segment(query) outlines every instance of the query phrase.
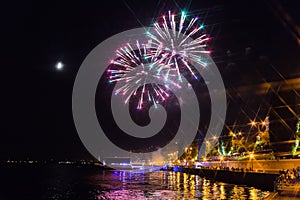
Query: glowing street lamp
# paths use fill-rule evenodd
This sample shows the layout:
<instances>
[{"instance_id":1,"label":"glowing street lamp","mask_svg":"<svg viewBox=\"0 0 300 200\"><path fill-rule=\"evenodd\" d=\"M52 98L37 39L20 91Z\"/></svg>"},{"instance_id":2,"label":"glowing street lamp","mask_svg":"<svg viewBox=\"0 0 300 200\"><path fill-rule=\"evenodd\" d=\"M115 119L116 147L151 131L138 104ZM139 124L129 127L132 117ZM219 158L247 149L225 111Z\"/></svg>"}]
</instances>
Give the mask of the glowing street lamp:
<instances>
[{"instance_id":1,"label":"glowing street lamp","mask_svg":"<svg viewBox=\"0 0 300 200\"><path fill-rule=\"evenodd\" d=\"M250 125L251 123L251 126L256 126L256 122L255 121L251 121Z\"/></svg>"},{"instance_id":2,"label":"glowing street lamp","mask_svg":"<svg viewBox=\"0 0 300 200\"><path fill-rule=\"evenodd\" d=\"M250 155L250 159L253 159L254 157L254 155L251 151Z\"/></svg>"}]
</instances>

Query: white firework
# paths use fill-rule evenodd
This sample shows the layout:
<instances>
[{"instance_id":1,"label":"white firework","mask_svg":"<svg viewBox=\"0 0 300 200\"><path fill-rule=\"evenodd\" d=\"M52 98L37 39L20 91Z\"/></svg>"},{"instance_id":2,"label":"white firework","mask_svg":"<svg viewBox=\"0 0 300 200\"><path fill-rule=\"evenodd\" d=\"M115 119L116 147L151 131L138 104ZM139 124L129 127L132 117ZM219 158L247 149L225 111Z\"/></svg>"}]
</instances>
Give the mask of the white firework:
<instances>
[{"instance_id":1,"label":"white firework","mask_svg":"<svg viewBox=\"0 0 300 200\"><path fill-rule=\"evenodd\" d=\"M210 39L206 34L199 35L204 26L203 24L199 25L197 17L193 18L188 22L186 20L186 16L185 12L182 12L179 20L177 23L175 18L176 16L169 11L168 13L168 17L162 15L162 23L156 22L154 24L155 33L148 32L145 34L151 39L153 48L151 52L152 56L155 57L158 55L164 55L164 59L163 61L166 65L170 67L165 74L167 80L169 75L177 76L178 80L182 81L180 70L181 67L186 68L197 80L197 77L194 72L191 66L191 61L199 64L206 68L207 64L203 58L203 54L208 54L211 52L203 48L207 45L204 43ZM196 39L191 39L192 37L196 37Z\"/></svg>"}]
</instances>

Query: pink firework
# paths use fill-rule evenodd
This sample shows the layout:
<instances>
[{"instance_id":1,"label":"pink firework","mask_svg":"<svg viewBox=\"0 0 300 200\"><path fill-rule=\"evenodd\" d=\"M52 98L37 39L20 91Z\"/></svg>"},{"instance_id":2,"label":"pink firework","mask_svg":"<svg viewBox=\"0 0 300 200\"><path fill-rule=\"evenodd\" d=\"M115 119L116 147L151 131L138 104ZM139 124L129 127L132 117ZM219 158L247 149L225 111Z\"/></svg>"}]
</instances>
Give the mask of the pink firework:
<instances>
[{"instance_id":1,"label":"pink firework","mask_svg":"<svg viewBox=\"0 0 300 200\"><path fill-rule=\"evenodd\" d=\"M165 80L163 79L165 71L167 71L170 67L164 62L166 55L155 56L155 57L150 54L150 51L152 43L150 41L146 44L142 44L138 41L135 42L137 43L133 46L129 43L117 50L116 51L117 59L110 61L114 66L107 70L109 76L110 82L120 82L119 87L115 91L115 95L122 94L125 98L124 103L127 104L132 96L138 96L138 102L137 109L142 109L143 105L147 102L153 102L154 106L157 107L157 103L159 103L166 100L169 96L168 92L161 86L157 83L163 80L164 86L168 88L169 84L179 87L179 85L175 83L171 80Z\"/></svg>"}]
</instances>

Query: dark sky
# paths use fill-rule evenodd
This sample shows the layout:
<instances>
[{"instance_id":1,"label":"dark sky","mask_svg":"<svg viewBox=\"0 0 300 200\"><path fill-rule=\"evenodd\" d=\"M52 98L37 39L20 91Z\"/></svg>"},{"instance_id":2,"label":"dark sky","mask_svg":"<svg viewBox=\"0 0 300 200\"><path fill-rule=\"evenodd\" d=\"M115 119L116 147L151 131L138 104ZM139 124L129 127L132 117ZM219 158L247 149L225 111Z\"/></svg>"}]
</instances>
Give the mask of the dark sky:
<instances>
[{"instance_id":1,"label":"dark sky","mask_svg":"<svg viewBox=\"0 0 300 200\"><path fill-rule=\"evenodd\" d=\"M300 38L296 33L296 25L300 25L300 17L299 12L300 4L298 0L282 1L265 1L261 0L235 1L227 0L191 1L119 0L104 1L99 1L40 1L32 2L18 1L2 6L2 46L4 57L2 61L2 101L2 127L0 143L0 158L31 158L44 159L55 158L60 159L69 158L74 159L91 158L77 135L72 116L72 89L76 74L83 60L94 47L109 37L122 31L137 27L149 25L153 19L170 10L178 11L184 9L203 18L207 31L213 39L209 47L213 51L212 55L223 77L226 88L233 88L243 85L250 86L256 83L262 83L263 79L276 81L280 79L277 73L271 70L270 64L286 78L300 77L300 52L296 37ZM56 71L54 67L57 61L62 61L65 65L64 71ZM293 19L292 23L281 21L283 15ZM232 117L229 122L235 121Z\"/></svg>"}]
</instances>

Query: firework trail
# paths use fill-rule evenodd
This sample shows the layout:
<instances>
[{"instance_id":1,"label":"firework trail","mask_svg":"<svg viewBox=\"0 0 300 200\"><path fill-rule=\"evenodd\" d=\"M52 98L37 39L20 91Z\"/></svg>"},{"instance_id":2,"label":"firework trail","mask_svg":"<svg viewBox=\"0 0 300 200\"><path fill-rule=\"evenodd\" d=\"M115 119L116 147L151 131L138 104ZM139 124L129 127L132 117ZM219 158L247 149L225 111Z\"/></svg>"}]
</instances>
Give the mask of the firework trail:
<instances>
[{"instance_id":1,"label":"firework trail","mask_svg":"<svg viewBox=\"0 0 300 200\"><path fill-rule=\"evenodd\" d=\"M168 79L168 76L173 75L177 76L178 80L181 82L182 80L180 72L180 69L186 69L192 74L195 79L197 79L197 77L192 69L190 62L195 62L206 68L207 64L201 55L203 54L207 54L211 53L203 48L206 47L205 41L206 43L210 38L205 34L200 34L205 25L198 23L198 17L192 18L188 23L186 20L187 16L185 12L181 12L181 15L178 23L176 23L176 16L169 11L167 18L164 14L162 17L162 22L154 22L155 33L147 32L148 37L152 40L153 45L152 56L163 55L165 59L164 63L170 67L167 73L165 73L166 77L164 78ZM191 40L192 37L196 37L197 39Z\"/></svg>"}]
</instances>

